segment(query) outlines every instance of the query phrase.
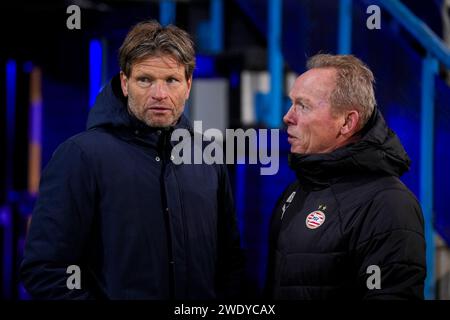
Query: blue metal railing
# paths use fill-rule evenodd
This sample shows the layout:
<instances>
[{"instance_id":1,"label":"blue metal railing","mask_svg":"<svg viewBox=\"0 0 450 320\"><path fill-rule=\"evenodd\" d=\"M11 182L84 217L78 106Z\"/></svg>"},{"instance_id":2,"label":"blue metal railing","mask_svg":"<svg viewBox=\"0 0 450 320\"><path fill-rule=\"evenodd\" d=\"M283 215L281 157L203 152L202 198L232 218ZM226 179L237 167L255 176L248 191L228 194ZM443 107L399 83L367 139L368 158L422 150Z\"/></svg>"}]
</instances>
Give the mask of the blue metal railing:
<instances>
[{"instance_id":1,"label":"blue metal railing","mask_svg":"<svg viewBox=\"0 0 450 320\"><path fill-rule=\"evenodd\" d=\"M438 61L450 69L450 49L445 46L437 35L422 21L418 18L405 6L399 0L377 0L377 2L409 32L413 35L416 40L427 50L427 56L423 59L422 68L421 129L420 161L420 201L422 206L425 222L425 234L427 246L426 256L427 262L427 277L425 283L425 298L430 299L435 299L435 256L434 229L433 225L434 217L433 209L434 205L434 194L433 190L434 180L434 94L435 83L434 82L438 67Z\"/></svg>"},{"instance_id":2,"label":"blue metal railing","mask_svg":"<svg viewBox=\"0 0 450 320\"><path fill-rule=\"evenodd\" d=\"M13 160L15 136L16 110L16 103L17 67L16 60L8 60L6 64L6 116L7 120L6 125L7 126L6 133L6 181L5 186L8 200L8 202L13 189L13 176L14 162ZM6 298L11 298L13 261L12 259L13 251L13 237L12 212L8 206L0 207L0 226L3 236L2 241L3 245L2 252L3 269L2 276L3 286L2 295Z\"/></svg>"},{"instance_id":3,"label":"blue metal railing","mask_svg":"<svg viewBox=\"0 0 450 320\"><path fill-rule=\"evenodd\" d=\"M351 38L352 34L351 30L352 12L352 0L340 0L339 17L338 50L338 54L349 54L351 51Z\"/></svg>"},{"instance_id":4,"label":"blue metal railing","mask_svg":"<svg viewBox=\"0 0 450 320\"><path fill-rule=\"evenodd\" d=\"M175 23L176 13L176 3L172 0L161 0L160 5L160 9L159 13L160 21L161 25L165 26L170 24Z\"/></svg>"},{"instance_id":5,"label":"blue metal railing","mask_svg":"<svg viewBox=\"0 0 450 320\"><path fill-rule=\"evenodd\" d=\"M268 36L268 48L270 80L269 106L267 110L270 114L266 117L266 121L269 127L276 128L281 127L282 109L282 98L283 68L283 59L281 51L281 37L282 15L282 0L269 0L269 13Z\"/></svg>"},{"instance_id":6,"label":"blue metal railing","mask_svg":"<svg viewBox=\"0 0 450 320\"><path fill-rule=\"evenodd\" d=\"M435 258L433 216L434 196L433 183L434 185L434 121L434 101L435 75L438 69L438 61L429 54L423 61L422 66L422 85L421 118L421 134L420 157L420 199L425 221L425 235L427 247L426 255L427 271L427 275L425 287L425 297L429 299L433 299L435 290L435 280L434 264Z\"/></svg>"},{"instance_id":7,"label":"blue metal railing","mask_svg":"<svg viewBox=\"0 0 450 320\"><path fill-rule=\"evenodd\" d=\"M102 84L102 65L103 55L102 50L103 52L101 40L97 39L91 39L89 46L89 107L93 106L96 98L101 88Z\"/></svg>"},{"instance_id":8,"label":"blue metal railing","mask_svg":"<svg viewBox=\"0 0 450 320\"><path fill-rule=\"evenodd\" d=\"M446 47L439 37L421 20L417 17L405 6L399 0L375 0L374 2L378 3L394 17L407 31L411 33L418 42L433 56L440 62L450 69L450 49Z\"/></svg>"},{"instance_id":9,"label":"blue metal railing","mask_svg":"<svg viewBox=\"0 0 450 320\"><path fill-rule=\"evenodd\" d=\"M211 30L210 36L211 38L210 43L211 49L210 47L212 53L218 53L222 52L223 48L223 19L224 13L223 4L223 0L210 0L210 18Z\"/></svg>"},{"instance_id":10,"label":"blue metal railing","mask_svg":"<svg viewBox=\"0 0 450 320\"><path fill-rule=\"evenodd\" d=\"M373 2L383 7L402 26L413 35L416 40L427 50L427 56L423 59L422 68L421 114L420 177L420 200L423 211L425 223L425 234L427 246L426 252L427 270L427 277L425 283L425 298L430 299L434 299L435 295L435 256L434 229L433 225L434 217L433 211L434 203L434 194L433 190L434 180L434 94L435 83L434 82L438 67L438 62L440 62L450 69L450 49L446 47L437 35L422 21L418 18L405 6L399 0L375 0ZM348 8L348 2L352 0L341 0L340 17L339 52L345 52L344 48L350 47L349 39L351 39L351 27L348 26L349 14L352 12Z\"/></svg>"}]
</instances>

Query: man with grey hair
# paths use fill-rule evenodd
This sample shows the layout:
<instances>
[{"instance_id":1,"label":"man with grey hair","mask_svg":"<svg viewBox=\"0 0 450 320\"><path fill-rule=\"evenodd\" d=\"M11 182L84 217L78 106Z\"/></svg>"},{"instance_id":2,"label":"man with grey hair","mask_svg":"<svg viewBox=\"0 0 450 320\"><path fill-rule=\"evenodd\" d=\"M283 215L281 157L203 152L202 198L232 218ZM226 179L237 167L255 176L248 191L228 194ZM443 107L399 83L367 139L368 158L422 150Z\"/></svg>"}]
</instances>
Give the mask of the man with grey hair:
<instances>
[{"instance_id":1,"label":"man with grey hair","mask_svg":"<svg viewBox=\"0 0 450 320\"><path fill-rule=\"evenodd\" d=\"M411 192L398 178L409 169L410 160L397 136L387 125L376 105L373 86L374 78L369 68L354 56L319 54L310 58L307 64L308 70L297 78L290 92L292 106L284 117L290 145L289 163L298 178L284 192L275 207L270 226L269 245L269 255L266 290L268 296L277 299L423 299L424 280L426 275L424 229L423 217L419 203Z\"/></svg>"}]
</instances>

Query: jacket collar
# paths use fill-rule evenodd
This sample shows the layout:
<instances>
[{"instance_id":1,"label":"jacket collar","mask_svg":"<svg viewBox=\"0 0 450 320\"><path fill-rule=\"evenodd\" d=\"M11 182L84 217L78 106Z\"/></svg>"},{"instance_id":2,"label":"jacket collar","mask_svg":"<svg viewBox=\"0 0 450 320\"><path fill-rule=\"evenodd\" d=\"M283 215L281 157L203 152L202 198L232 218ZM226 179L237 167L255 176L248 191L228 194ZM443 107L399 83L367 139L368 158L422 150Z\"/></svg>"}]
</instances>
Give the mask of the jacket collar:
<instances>
[{"instance_id":1,"label":"jacket collar","mask_svg":"<svg viewBox=\"0 0 450 320\"><path fill-rule=\"evenodd\" d=\"M114 131L126 140L132 140L136 139L146 144L156 145L160 138L161 134L171 134L176 129L185 129L189 131L192 136L193 130L187 118L182 114L175 125L171 127L165 128L150 127L138 119L133 115L129 113L127 106L127 98L123 95L120 83L120 78L118 73L102 90L98 96L95 103L88 116L87 127L88 130L99 128L103 128L110 131Z\"/></svg>"},{"instance_id":2,"label":"jacket collar","mask_svg":"<svg viewBox=\"0 0 450 320\"><path fill-rule=\"evenodd\" d=\"M288 158L290 167L294 170L299 181L303 185L314 189L327 187L344 178L357 177L363 174L382 176L386 175L393 176L400 176L409 169L410 164L410 160L397 136L387 125L379 110L375 109L371 117L368 122L359 134L361 138L357 141L342 147L330 153L318 154L298 154L290 153Z\"/></svg>"}]
</instances>

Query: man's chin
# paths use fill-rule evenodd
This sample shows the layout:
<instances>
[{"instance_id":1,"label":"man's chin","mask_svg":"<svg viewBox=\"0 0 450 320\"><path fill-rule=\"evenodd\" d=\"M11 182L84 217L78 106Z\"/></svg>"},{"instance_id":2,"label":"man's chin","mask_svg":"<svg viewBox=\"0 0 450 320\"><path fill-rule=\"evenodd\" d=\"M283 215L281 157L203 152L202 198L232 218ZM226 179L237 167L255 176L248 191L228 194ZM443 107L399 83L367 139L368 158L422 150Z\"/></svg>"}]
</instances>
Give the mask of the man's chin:
<instances>
[{"instance_id":1,"label":"man's chin","mask_svg":"<svg viewBox=\"0 0 450 320\"><path fill-rule=\"evenodd\" d=\"M302 151L302 148L299 148L295 146L291 146L290 151L292 153L299 154L303 154L305 153L303 149Z\"/></svg>"},{"instance_id":2,"label":"man's chin","mask_svg":"<svg viewBox=\"0 0 450 320\"><path fill-rule=\"evenodd\" d=\"M164 119L148 119L146 122L147 125L151 127L155 127L162 128L170 127L175 125L177 121L172 117Z\"/></svg>"}]
</instances>

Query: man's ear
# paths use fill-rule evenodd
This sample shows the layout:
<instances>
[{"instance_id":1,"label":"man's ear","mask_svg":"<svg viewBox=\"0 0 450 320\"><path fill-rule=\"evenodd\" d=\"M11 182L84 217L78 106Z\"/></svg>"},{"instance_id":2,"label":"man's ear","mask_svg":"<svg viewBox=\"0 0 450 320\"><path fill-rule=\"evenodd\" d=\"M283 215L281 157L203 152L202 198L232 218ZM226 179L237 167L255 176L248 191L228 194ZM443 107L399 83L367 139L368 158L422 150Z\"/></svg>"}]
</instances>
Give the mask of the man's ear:
<instances>
[{"instance_id":1,"label":"man's ear","mask_svg":"<svg viewBox=\"0 0 450 320\"><path fill-rule=\"evenodd\" d=\"M123 71L120 71L120 78L121 88L124 96L127 97L128 95L128 88L127 84L128 80L127 76L125 75Z\"/></svg>"},{"instance_id":2,"label":"man's ear","mask_svg":"<svg viewBox=\"0 0 450 320\"><path fill-rule=\"evenodd\" d=\"M345 119L344 117L344 122L340 130L342 135L350 137L351 136L358 131L359 127L360 117L359 112L356 110L351 110L344 113Z\"/></svg>"},{"instance_id":3,"label":"man's ear","mask_svg":"<svg viewBox=\"0 0 450 320\"><path fill-rule=\"evenodd\" d=\"M186 93L185 99L186 101L189 97L192 84L192 75L187 81L187 87L188 89Z\"/></svg>"}]
</instances>

